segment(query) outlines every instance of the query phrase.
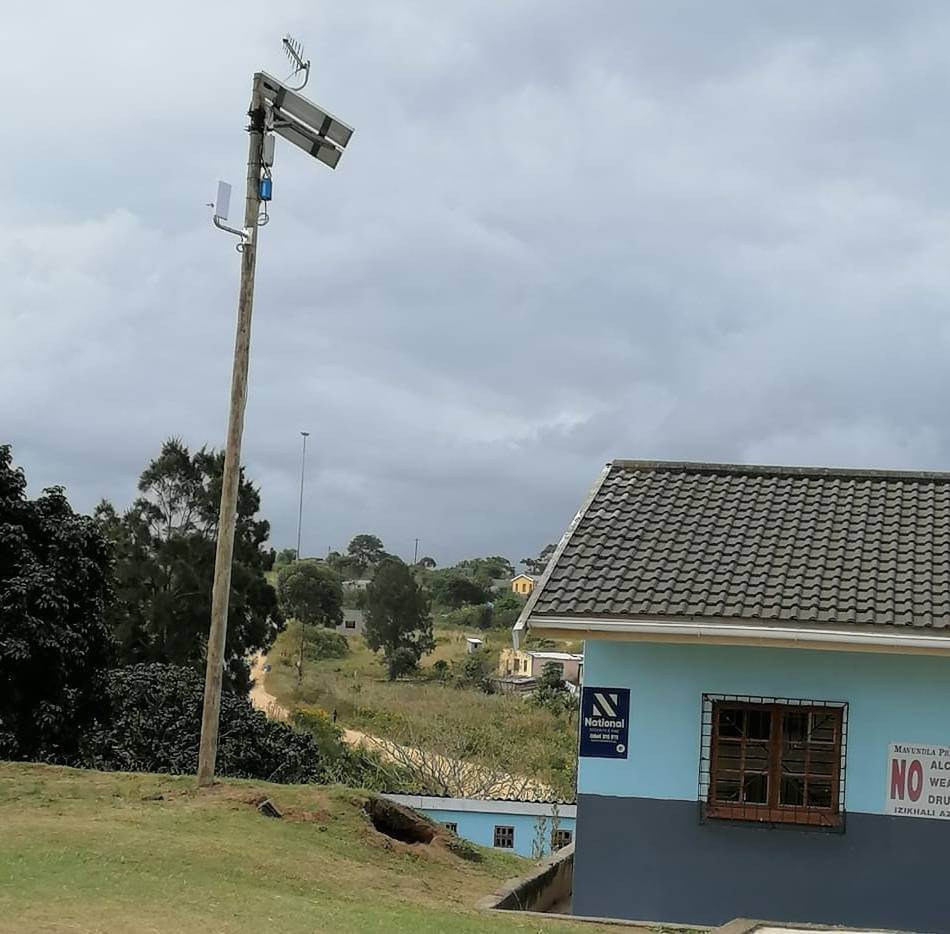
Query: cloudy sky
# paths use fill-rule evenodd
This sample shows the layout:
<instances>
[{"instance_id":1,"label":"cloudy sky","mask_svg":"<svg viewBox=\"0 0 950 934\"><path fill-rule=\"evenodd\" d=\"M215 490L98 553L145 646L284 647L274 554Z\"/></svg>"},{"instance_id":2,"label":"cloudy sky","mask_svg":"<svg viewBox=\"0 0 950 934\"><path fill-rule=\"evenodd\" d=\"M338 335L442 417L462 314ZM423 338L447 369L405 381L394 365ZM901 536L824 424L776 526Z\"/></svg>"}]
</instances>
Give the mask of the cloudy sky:
<instances>
[{"instance_id":1,"label":"cloudy sky","mask_svg":"<svg viewBox=\"0 0 950 934\"><path fill-rule=\"evenodd\" d=\"M279 547L295 542L301 428L311 431L303 540L306 554L342 546L357 531L376 531L391 550L411 557L414 537L441 563L485 552L520 558L559 536L605 460L616 457L926 468L950 468L950 117L950 8L941 3L624 0L378 0L137 4L35 0L6 8L0 34L0 73L4 85L5 222L0 229L0 440L10 441L34 491L58 483L84 511L104 497L125 506L142 467L168 436L221 446L225 428L238 273L233 240L211 228L207 207L218 178L242 180L251 73L260 68L286 75L279 39L288 30L304 39L315 68L307 94L357 128L341 167L333 173L279 140L271 224L262 232L244 457Z\"/></svg>"}]
</instances>

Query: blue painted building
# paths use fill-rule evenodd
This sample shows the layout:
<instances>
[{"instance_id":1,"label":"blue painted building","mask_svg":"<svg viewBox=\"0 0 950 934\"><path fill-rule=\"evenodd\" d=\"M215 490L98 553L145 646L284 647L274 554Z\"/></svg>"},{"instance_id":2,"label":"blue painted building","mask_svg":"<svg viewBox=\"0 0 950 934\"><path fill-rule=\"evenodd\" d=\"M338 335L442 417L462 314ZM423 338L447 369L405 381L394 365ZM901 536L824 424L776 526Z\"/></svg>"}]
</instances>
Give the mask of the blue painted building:
<instances>
[{"instance_id":1,"label":"blue painted building","mask_svg":"<svg viewBox=\"0 0 950 934\"><path fill-rule=\"evenodd\" d=\"M518 801L390 794L383 797L412 808L445 825L460 837L482 846L508 850L529 858L539 858L573 842L576 819L575 805Z\"/></svg>"},{"instance_id":2,"label":"blue painted building","mask_svg":"<svg viewBox=\"0 0 950 934\"><path fill-rule=\"evenodd\" d=\"M585 640L573 908L575 914L712 925L740 917L950 932L944 853L950 845L950 474L619 461L607 467L572 523L514 630L517 642L527 634Z\"/></svg>"}]
</instances>

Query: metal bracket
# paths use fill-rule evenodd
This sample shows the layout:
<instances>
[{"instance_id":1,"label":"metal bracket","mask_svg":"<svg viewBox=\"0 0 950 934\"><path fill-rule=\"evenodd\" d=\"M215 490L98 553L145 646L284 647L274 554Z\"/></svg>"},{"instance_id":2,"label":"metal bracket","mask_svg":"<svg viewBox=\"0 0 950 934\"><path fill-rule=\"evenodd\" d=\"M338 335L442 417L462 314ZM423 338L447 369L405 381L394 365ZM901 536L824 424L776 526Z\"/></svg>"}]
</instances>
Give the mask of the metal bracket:
<instances>
[{"instance_id":1,"label":"metal bracket","mask_svg":"<svg viewBox=\"0 0 950 934\"><path fill-rule=\"evenodd\" d=\"M250 239L251 235L250 230L240 230L229 226L221 222L220 218L216 214L212 218L213 223L217 228L240 238L241 242L236 245L237 252L243 252L245 246Z\"/></svg>"}]
</instances>

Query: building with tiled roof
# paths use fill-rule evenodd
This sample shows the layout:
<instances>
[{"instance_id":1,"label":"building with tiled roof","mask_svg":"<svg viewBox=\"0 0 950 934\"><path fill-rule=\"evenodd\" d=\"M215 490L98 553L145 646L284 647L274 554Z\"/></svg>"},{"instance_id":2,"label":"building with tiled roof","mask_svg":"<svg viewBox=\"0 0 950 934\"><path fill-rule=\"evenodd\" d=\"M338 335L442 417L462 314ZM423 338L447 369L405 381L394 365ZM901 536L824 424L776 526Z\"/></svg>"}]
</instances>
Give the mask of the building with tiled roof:
<instances>
[{"instance_id":1,"label":"building with tiled roof","mask_svg":"<svg viewBox=\"0 0 950 934\"><path fill-rule=\"evenodd\" d=\"M528 629L543 638L585 640L573 910L584 915L717 925L737 916L922 930L950 930L950 912L941 900L942 852L950 841L950 474L615 460L603 471L566 532L514 629L516 647Z\"/></svg>"}]
</instances>

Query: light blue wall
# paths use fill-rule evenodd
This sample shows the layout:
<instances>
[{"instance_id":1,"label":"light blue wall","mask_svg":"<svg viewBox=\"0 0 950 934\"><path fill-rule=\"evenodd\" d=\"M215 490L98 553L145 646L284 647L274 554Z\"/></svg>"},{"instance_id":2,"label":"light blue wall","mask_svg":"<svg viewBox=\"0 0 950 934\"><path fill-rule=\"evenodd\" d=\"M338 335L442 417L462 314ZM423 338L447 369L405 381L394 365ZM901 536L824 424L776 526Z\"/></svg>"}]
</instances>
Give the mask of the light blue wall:
<instances>
[{"instance_id":1,"label":"light blue wall","mask_svg":"<svg viewBox=\"0 0 950 934\"><path fill-rule=\"evenodd\" d=\"M420 811L440 823L453 822L458 824L457 832L460 837L482 846L493 847L495 825L506 825L515 827L514 852L522 856L531 857L533 844L537 830L537 817L532 815L498 814L492 813L421 808ZM559 817L559 827L574 832L575 818ZM549 817L546 824L545 838L548 845L544 855L550 851L551 822Z\"/></svg>"},{"instance_id":2,"label":"light blue wall","mask_svg":"<svg viewBox=\"0 0 950 934\"><path fill-rule=\"evenodd\" d=\"M844 701L849 703L845 808L849 811L882 814L885 799L887 754L889 742L950 744L950 658L769 648L587 641L585 648L585 684L594 687L627 687L631 690L629 752L627 760L580 759L578 793L696 801L698 792L702 694L743 694L813 700Z\"/></svg>"}]
</instances>

